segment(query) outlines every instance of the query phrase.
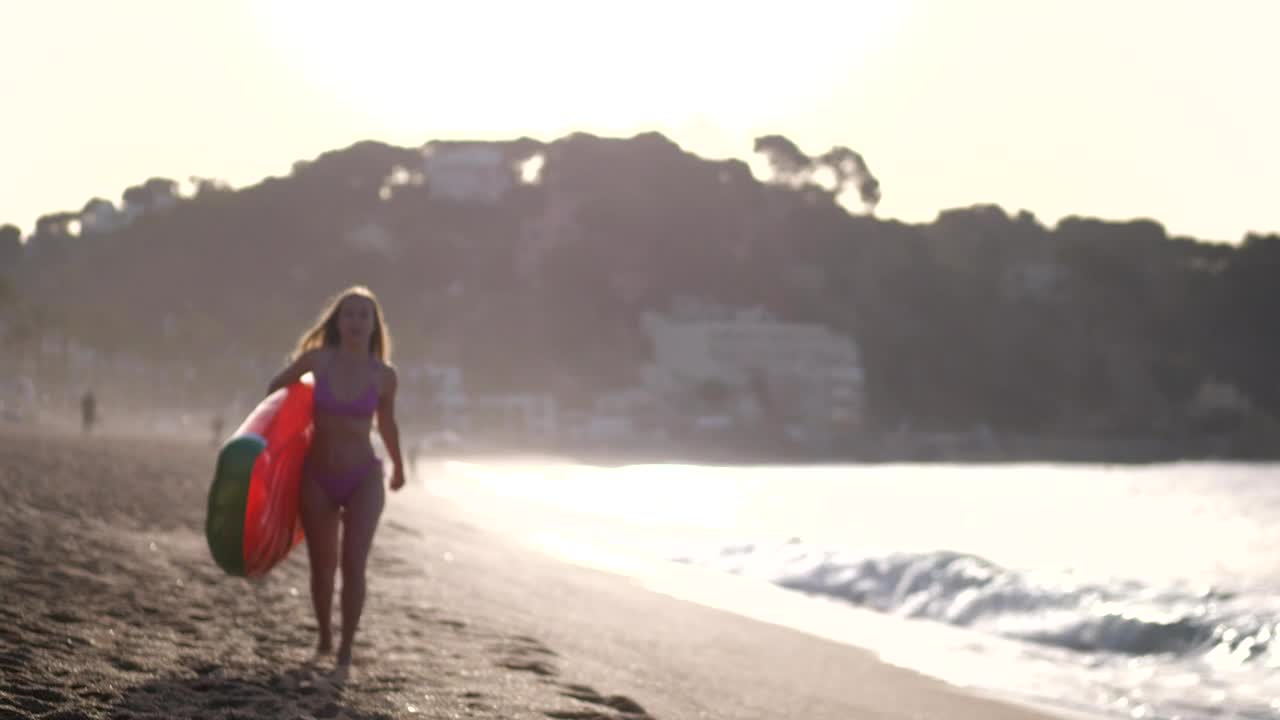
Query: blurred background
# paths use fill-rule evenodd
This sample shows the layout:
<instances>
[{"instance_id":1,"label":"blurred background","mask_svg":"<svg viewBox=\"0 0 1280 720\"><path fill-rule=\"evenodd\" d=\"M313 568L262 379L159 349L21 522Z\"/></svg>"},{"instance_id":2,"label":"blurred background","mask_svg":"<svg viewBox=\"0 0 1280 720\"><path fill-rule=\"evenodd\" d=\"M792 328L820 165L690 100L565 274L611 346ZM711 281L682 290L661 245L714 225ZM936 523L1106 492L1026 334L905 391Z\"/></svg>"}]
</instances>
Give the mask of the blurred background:
<instances>
[{"instance_id":1,"label":"blurred background","mask_svg":"<svg viewBox=\"0 0 1280 720\"><path fill-rule=\"evenodd\" d=\"M354 283L378 293L393 336L403 442L436 493L534 537L558 548L611 549L766 581L841 608L819 632L876 648L885 658L950 679L1077 711L1135 718L1278 717L1280 496L1275 492L1280 452L1280 64L1273 49L1280 5L1262 0L711 2L84 2L0 3L0 88L7 103L0 131L0 428L57 426L196 438L216 446L242 422L327 299ZM769 619L794 624L817 616L805 610Z\"/></svg>"},{"instance_id":2,"label":"blurred background","mask_svg":"<svg viewBox=\"0 0 1280 720\"><path fill-rule=\"evenodd\" d=\"M13 38L1 49L11 107L0 142L0 363L5 418L73 417L90 389L101 420L153 430L235 428L326 298L352 283L368 284L385 303L403 380L401 419L422 445L725 459L1140 459L1278 454L1280 327L1276 325L1280 99L1261 33L1278 11L1268 3L955 3L643 4L451 5L431 3L134 3L109 6L68 1L2 9Z\"/></svg>"}]
</instances>

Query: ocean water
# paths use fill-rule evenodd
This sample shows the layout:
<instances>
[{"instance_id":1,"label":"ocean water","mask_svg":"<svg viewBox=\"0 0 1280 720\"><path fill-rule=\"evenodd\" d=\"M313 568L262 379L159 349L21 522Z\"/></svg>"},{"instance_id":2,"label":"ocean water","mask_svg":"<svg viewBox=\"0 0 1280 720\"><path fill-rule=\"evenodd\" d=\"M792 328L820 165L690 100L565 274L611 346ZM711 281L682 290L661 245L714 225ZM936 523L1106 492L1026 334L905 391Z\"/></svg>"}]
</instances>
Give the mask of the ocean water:
<instances>
[{"instance_id":1,"label":"ocean water","mask_svg":"<svg viewBox=\"0 0 1280 720\"><path fill-rule=\"evenodd\" d=\"M1133 466L1031 464L762 467L647 465L607 468L531 460L526 462L444 462L427 470L429 489L555 553L624 573L653 575L653 567L669 567L663 590L699 599L693 576L734 578L796 599L767 613L740 593L730 609L868 648L892 663L919 670L955 684L1076 713L1117 718L1280 718L1280 464L1182 463Z\"/></svg>"}]
</instances>

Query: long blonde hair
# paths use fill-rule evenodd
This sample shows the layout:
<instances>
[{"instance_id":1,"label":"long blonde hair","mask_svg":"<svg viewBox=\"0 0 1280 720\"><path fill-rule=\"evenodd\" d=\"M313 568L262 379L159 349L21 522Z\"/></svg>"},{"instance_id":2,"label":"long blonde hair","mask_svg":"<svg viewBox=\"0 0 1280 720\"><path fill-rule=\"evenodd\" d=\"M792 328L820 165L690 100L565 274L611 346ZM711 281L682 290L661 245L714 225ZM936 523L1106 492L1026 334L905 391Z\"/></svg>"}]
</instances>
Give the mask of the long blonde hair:
<instances>
[{"instance_id":1,"label":"long blonde hair","mask_svg":"<svg viewBox=\"0 0 1280 720\"><path fill-rule=\"evenodd\" d=\"M357 285L340 292L332 298L313 326L301 335L292 355L294 360L309 350L339 346L340 336L338 325L338 312L342 302L350 297L358 297L366 299L372 303L374 319L374 328L370 338L369 352L383 362L388 363L391 356L392 343L390 333L383 319L383 313L379 302L374 293L365 286Z\"/></svg>"}]
</instances>

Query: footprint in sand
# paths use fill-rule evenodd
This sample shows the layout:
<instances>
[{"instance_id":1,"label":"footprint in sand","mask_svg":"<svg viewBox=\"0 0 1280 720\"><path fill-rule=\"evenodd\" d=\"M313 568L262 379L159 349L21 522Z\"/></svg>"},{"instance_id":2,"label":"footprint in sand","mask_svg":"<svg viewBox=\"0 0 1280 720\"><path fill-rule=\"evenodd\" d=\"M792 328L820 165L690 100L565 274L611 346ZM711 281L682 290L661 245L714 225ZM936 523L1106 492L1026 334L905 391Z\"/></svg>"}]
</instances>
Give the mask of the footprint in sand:
<instances>
[{"instance_id":1,"label":"footprint in sand","mask_svg":"<svg viewBox=\"0 0 1280 720\"><path fill-rule=\"evenodd\" d=\"M44 615L49 621L65 624L77 624L83 621L81 618L69 612L61 611L56 611Z\"/></svg>"},{"instance_id":2,"label":"footprint in sand","mask_svg":"<svg viewBox=\"0 0 1280 720\"><path fill-rule=\"evenodd\" d=\"M505 639L503 643L491 647L490 650L503 654L495 665L508 669L529 672L545 677L558 676L558 671L547 659L557 657L556 653L537 640L527 636L516 636Z\"/></svg>"},{"instance_id":3,"label":"footprint in sand","mask_svg":"<svg viewBox=\"0 0 1280 720\"><path fill-rule=\"evenodd\" d=\"M17 673L25 669L30 658L30 651L21 647L14 650L0 653L0 670ZM0 638L5 637L0 633Z\"/></svg>"},{"instance_id":4,"label":"footprint in sand","mask_svg":"<svg viewBox=\"0 0 1280 720\"><path fill-rule=\"evenodd\" d=\"M16 707L26 711L31 714L15 714L7 717L13 717L18 718L35 716L39 716L51 711L53 706L39 701L27 698L15 698L11 700L16 704Z\"/></svg>"},{"instance_id":5,"label":"footprint in sand","mask_svg":"<svg viewBox=\"0 0 1280 720\"><path fill-rule=\"evenodd\" d=\"M563 690L561 694L566 697L592 704L608 707L621 713L628 718L646 718L650 717L642 706L635 701L627 697L618 695L603 696L593 688L583 685L567 684L562 686Z\"/></svg>"},{"instance_id":6,"label":"footprint in sand","mask_svg":"<svg viewBox=\"0 0 1280 720\"><path fill-rule=\"evenodd\" d=\"M117 669L126 672L142 672L145 668L139 664L128 658L117 656L112 656L107 659Z\"/></svg>"},{"instance_id":7,"label":"footprint in sand","mask_svg":"<svg viewBox=\"0 0 1280 720\"><path fill-rule=\"evenodd\" d=\"M216 710L229 709L236 709L244 707L250 704L251 700L241 695L239 696L223 697L219 697L212 699L207 703L206 707Z\"/></svg>"},{"instance_id":8,"label":"footprint in sand","mask_svg":"<svg viewBox=\"0 0 1280 720\"><path fill-rule=\"evenodd\" d=\"M543 655L553 657L558 657L557 653L550 649L540 641L534 638L526 636L515 636L511 638L515 643L514 652L521 654L530 654Z\"/></svg>"},{"instance_id":9,"label":"footprint in sand","mask_svg":"<svg viewBox=\"0 0 1280 720\"><path fill-rule=\"evenodd\" d=\"M488 699L484 693L473 691L469 691L460 695L465 702L465 705L469 710L477 712L489 712L497 709L491 704L484 701Z\"/></svg>"},{"instance_id":10,"label":"footprint in sand","mask_svg":"<svg viewBox=\"0 0 1280 720\"><path fill-rule=\"evenodd\" d=\"M221 669L222 665L214 664L204 663L195 665L190 669L199 676L207 676Z\"/></svg>"},{"instance_id":11,"label":"footprint in sand","mask_svg":"<svg viewBox=\"0 0 1280 720\"><path fill-rule=\"evenodd\" d=\"M217 691L224 692L234 689L234 684L228 682L215 680L203 680L195 682L190 685L191 689L199 693L204 693Z\"/></svg>"},{"instance_id":12,"label":"footprint in sand","mask_svg":"<svg viewBox=\"0 0 1280 720\"><path fill-rule=\"evenodd\" d=\"M558 670L547 663L540 661L511 658L502 660L496 663L500 667L512 670L528 672L545 677L551 677L558 674Z\"/></svg>"},{"instance_id":13,"label":"footprint in sand","mask_svg":"<svg viewBox=\"0 0 1280 720\"><path fill-rule=\"evenodd\" d=\"M69 698L61 692L49 688L27 687L8 688L6 694L0 698L16 705L23 710L39 716L52 711L59 704L66 702Z\"/></svg>"}]
</instances>

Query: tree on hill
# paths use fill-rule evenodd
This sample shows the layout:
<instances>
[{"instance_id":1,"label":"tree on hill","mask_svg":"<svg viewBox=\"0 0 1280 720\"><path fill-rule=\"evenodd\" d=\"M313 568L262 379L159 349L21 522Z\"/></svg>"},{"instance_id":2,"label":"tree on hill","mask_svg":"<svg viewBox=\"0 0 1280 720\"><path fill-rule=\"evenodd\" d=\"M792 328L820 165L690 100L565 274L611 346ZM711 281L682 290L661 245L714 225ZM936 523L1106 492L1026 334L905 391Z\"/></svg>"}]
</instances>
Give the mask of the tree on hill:
<instances>
[{"instance_id":1,"label":"tree on hill","mask_svg":"<svg viewBox=\"0 0 1280 720\"><path fill-rule=\"evenodd\" d=\"M512 168L532 156L543 160L536 183L516 183L494 204L470 205L433 196L427 184L402 183L386 194L387 179L423 171L423 150L366 141L296 164L290 174L236 190L212 187L100 242L74 242L66 214L47 215L27 250L63 250L71 261L18 263L13 282L24 298L56 309L84 342L127 348L166 368L198 365L209 374L199 385L213 395L260 383L264 363L276 363L325 297L355 281L371 285L383 299L398 337L398 363L448 362L465 366L469 392L554 390L567 402L587 406L595 393L636 384L653 351L638 319L643 311L667 312L682 295L739 308L762 307L783 321L824 325L855 340L865 369L871 426L967 429L984 424L1006 431L1140 433L1163 427L1211 376L1230 383L1263 411L1280 416L1273 369L1280 365L1280 343L1271 331L1278 246L1274 236L1253 236L1238 248L1169 237L1157 223L1068 218L1050 230L1030 215L985 205L943 211L930 223L908 224L848 212L835 198L853 192L869 211L880 190L858 153L840 146L814 158L781 135L756 140L775 172L765 184L741 161L705 161L655 132L621 140L578 133L547 143L525 139L493 145ZM144 207L159 186L143 184L125 192ZM532 238L539 238L537 283L526 274ZM13 252L16 229L0 231L0 253Z\"/></svg>"},{"instance_id":2,"label":"tree on hill","mask_svg":"<svg viewBox=\"0 0 1280 720\"><path fill-rule=\"evenodd\" d=\"M0 225L0 271L15 270L22 256L21 232L16 226L9 224Z\"/></svg>"},{"instance_id":3,"label":"tree on hill","mask_svg":"<svg viewBox=\"0 0 1280 720\"><path fill-rule=\"evenodd\" d=\"M75 235L78 231L79 213L69 212L58 212L42 216L37 220L33 237L38 239L47 238L67 237Z\"/></svg>"},{"instance_id":4,"label":"tree on hill","mask_svg":"<svg viewBox=\"0 0 1280 720\"><path fill-rule=\"evenodd\" d=\"M792 141L784 136L775 134L758 137L754 143L754 151L765 155L774 174L773 180L796 188L821 187L837 199L848 190L855 191L867 214L873 214L881 198L880 184L870 171L862 155L844 146L836 146L816 157L809 157ZM830 186L820 183L822 179L829 179Z\"/></svg>"},{"instance_id":5,"label":"tree on hill","mask_svg":"<svg viewBox=\"0 0 1280 720\"><path fill-rule=\"evenodd\" d=\"M1280 234L1250 234L1221 270L1218 298L1219 309L1213 338L1219 347L1215 364L1227 378L1234 382L1251 398L1270 411L1275 418L1280 419L1280 383L1276 380L1280 372L1280 324L1276 320L1280 299Z\"/></svg>"}]
</instances>

